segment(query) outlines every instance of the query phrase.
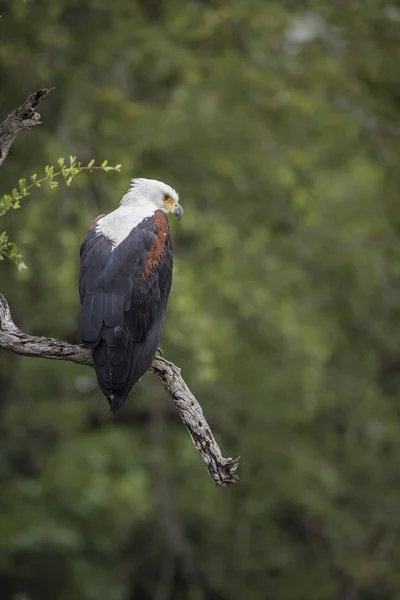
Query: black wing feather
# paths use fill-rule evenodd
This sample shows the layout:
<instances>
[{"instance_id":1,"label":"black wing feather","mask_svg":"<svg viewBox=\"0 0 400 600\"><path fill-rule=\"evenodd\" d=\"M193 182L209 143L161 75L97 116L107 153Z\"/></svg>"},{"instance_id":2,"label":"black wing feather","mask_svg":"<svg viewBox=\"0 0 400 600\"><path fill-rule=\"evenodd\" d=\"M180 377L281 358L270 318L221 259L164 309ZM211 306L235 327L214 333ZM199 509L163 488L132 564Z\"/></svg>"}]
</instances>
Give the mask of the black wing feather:
<instances>
[{"instance_id":1,"label":"black wing feather","mask_svg":"<svg viewBox=\"0 0 400 600\"><path fill-rule=\"evenodd\" d=\"M81 248L80 292L81 306L80 332L83 343L91 348L99 385L114 411L121 406L132 386L141 378L151 365L163 330L166 308L172 281L172 249L169 229L163 254L150 271L146 272L147 257L156 240L157 228L155 217L144 219L114 251L110 242L101 235L97 235L94 230L89 231Z\"/></svg>"}]
</instances>

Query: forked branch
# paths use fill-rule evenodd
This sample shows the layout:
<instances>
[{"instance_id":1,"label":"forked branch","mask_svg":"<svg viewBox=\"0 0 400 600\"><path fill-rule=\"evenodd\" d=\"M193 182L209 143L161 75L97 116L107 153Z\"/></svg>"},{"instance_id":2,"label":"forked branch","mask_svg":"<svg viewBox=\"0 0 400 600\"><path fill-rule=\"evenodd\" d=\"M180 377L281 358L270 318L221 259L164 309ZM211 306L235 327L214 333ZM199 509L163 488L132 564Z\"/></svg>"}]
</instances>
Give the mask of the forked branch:
<instances>
[{"instance_id":1,"label":"forked branch","mask_svg":"<svg viewBox=\"0 0 400 600\"><path fill-rule=\"evenodd\" d=\"M238 459L224 458L208 424L203 414L201 406L189 389L180 374L180 369L172 363L160 357L155 357L152 364L152 370L162 383L171 396L180 417L188 430L194 445L205 463L209 473L216 485L221 486L227 486L235 483L239 480L236 472L238 465ZM21 332L13 322L9 306L4 296L0 294L0 348L24 356L69 361L88 366L93 366L91 352L80 345L73 345L56 339L33 336Z\"/></svg>"},{"instance_id":2,"label":"forked branch","mask_svg":"<svg viewBox=\"0 0 400 600\"><path fill-rule=\"evenodd\" d=\"M45 88L38 90L30 95L22 105L10 113L6 120L0 126L0 165L3 163L15 138L21 131L29 129L36 125L41 123L39 113L35 112L42 100L49 96L53 90Z\"/></svg>"}]
</instances>

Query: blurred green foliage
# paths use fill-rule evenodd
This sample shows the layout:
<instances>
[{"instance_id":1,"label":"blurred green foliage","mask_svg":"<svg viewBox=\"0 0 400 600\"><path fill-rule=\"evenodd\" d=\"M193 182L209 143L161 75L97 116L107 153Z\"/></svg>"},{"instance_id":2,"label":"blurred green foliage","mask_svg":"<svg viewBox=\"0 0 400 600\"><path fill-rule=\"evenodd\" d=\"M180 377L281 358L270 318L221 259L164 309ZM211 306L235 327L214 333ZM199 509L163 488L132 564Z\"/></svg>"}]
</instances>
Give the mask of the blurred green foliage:
<instances>
[{"instance_id":1,"label":"blurred green foliage","mask_svg":"<svg viewBox=\"0 0 400 600\"><path fill-rule=\"evenodd\" d=\"M7 600L327 600L393 600L400 596L399 476L400 304L399 104L400 8L394 0L310 1L252 0L11 0L0 7L0 114L5 116L34 89L53 85L57 88L41 109L44 124L18 137L1 171L1 194L15 187L18 180L71 153L85 164L94 156L123 166L120 176L84 173L68 188L34 190L19 211L10 211L1 221L24 255L28 270L19 273L9 261L1 264L1 290L9 300L16 323L27 332L77 341L79 246L93 217L116 206L134 175L165 180L179 191L186 218L172 225L174 240L174 280L162 346L166 356L182 367L184 377L201 402L226 455L241 455L240 483L232 489L215 489L160 384L149 374L138 384L117 419L113 419L89 369L66 363L35 360L0 354L0 598Z\"/></svg>"}]
</instances>

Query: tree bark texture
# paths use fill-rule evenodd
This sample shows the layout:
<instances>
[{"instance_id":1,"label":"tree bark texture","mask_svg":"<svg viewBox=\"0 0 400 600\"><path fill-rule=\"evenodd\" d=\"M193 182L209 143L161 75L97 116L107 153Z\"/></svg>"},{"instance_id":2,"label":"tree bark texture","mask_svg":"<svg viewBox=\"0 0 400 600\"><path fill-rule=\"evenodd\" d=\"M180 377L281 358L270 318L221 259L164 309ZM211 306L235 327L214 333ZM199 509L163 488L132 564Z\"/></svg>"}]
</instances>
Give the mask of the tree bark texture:
<instances>
[{"instance_id":1,"label":"tree bark texture","mask_svg":"<svg viewBox=\"0 0 400 600\"><path fill-rule=\"evenodd\" d=\"M17 134L32 127L41 123L40 118L40 114L35 111L42 101L51 94L54 88L50 89L45 88L38 90L30 95L22 105L10 113L6 120L0 126L0 167L4 161Z\"/></svg>"},{"instance_id":2,"label":"tree bark texture","mask_svg":"<svg viewBox=\"0 0 400 600\"><path fill-rule=\"evenodd\" d=\"M171 396L180 417L188 430L194 445L205 463L209 473L216 485L223 486L234 484L238 479L236 472L238 464L238 459L224 458L208 424L204 416L201 406L184 381L177 366L161 357L155 357L152 364L151 370L161 381ZM91 351L80 345L73 345L56 339L33 336L21 332L13 322L9 306L4 296L0 293L0 348L24 356L68 361L87 366L93 366Z\"/></svg>"}]
</instances>

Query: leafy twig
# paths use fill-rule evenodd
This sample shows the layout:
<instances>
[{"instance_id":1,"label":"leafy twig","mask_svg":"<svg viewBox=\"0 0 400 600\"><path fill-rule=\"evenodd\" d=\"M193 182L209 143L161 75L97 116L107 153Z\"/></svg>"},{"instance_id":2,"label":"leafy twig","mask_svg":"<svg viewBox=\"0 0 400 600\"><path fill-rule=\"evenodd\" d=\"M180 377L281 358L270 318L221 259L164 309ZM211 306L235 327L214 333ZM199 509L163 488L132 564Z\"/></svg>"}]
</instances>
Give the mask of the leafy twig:
<instances>
[{"instance_id":1,"label":"leafy twig","mask_svg":"<svg viewBox=\"0 0 400 600\"><path fill-rule=\"evenodd\" d=\"M15 187L10 194L3 195L0 199L0 217L4 216L11 209L19 209L21 205L20 202L24 197L30 195L30 190L35 187L40 187L44 184L48 183L51 189L57 188L59 184L58 178L62 177L68 187L76 176L83 171L101 171L105 172L121 170L121 165L109 166L107 159L97 166L92 159L86 166L78 161L76 157L70 156L68 165L64 158L59 158L57 162L58 167L50 166L45 166L45 175L39 179L35 173L30 177L28 185L26 178L19 179L18 187ZM16 245L10 241L6 232L0 233L0 260L6 257L13 261L17 266L20 271L26 268L23 258L18 252Z\"/></svg>"}]
</instances>

